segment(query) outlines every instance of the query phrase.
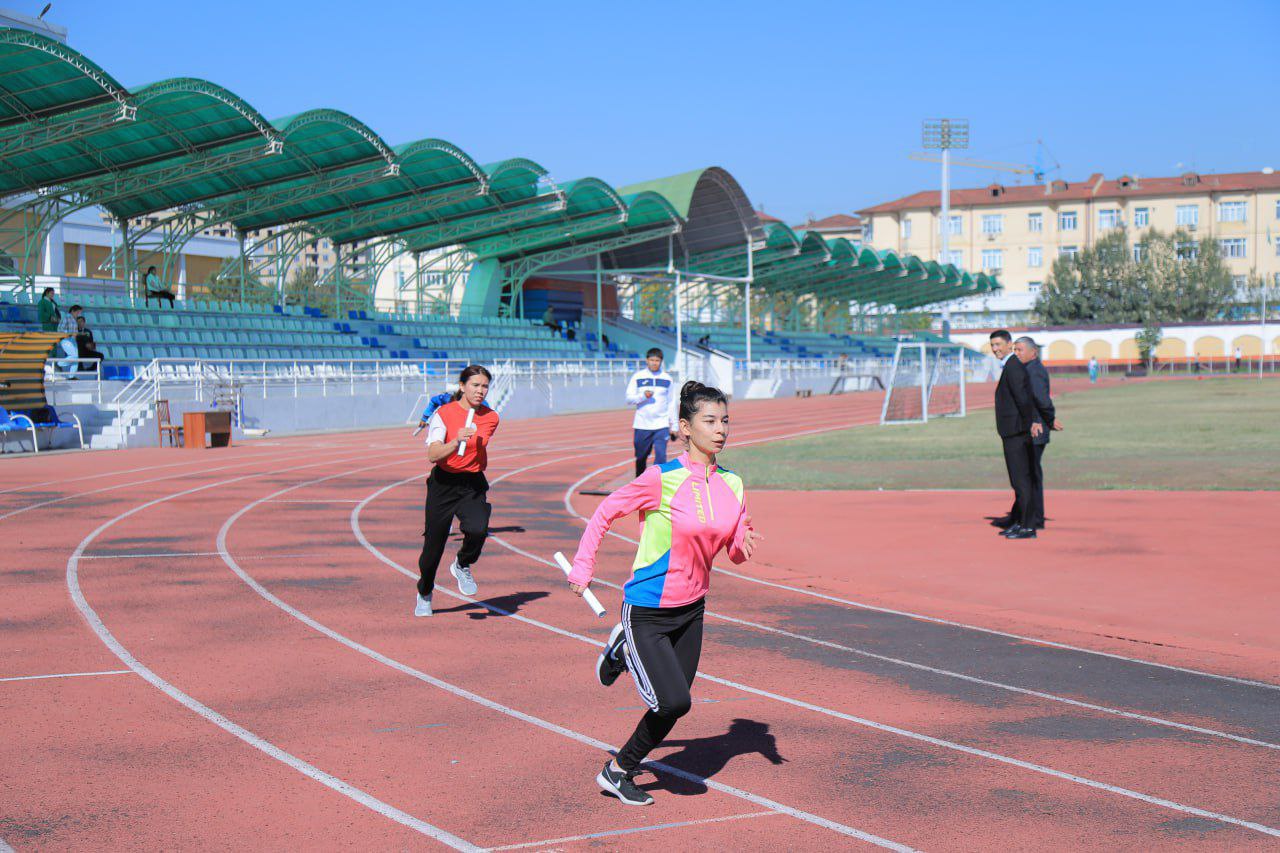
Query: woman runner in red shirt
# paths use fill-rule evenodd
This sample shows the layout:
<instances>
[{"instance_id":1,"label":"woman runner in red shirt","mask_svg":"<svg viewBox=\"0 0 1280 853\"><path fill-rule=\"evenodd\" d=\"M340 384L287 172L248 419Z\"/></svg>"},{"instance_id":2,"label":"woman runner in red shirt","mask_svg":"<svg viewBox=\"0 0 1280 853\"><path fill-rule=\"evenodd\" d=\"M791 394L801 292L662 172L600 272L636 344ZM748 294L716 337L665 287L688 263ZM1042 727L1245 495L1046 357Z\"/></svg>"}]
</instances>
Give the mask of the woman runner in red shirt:
<instances>
[{"instance_id":1,"label":"woman runner in red shirt","mask_svg":"<svg viewBox=\"0 0 1280 853\"><path fill-rule=\"evenodd\" d=\"M478 590L470 568L479 557L487 536L491 507L486 498L488 483L484 474L487 464L487 447L499 423L498 413L483 404L493 377L484 366L471 365L461 371L453 401L440 406L431 417L426 441L429 459L434 466L427 480L427 495L425 505L424 544L419 560L420 578L418 582L415 616L432 616L432 597L437 571L455 516L459 519L463 542L450 568L461 594L474 596Z\"/></svg>"}]
</instances>

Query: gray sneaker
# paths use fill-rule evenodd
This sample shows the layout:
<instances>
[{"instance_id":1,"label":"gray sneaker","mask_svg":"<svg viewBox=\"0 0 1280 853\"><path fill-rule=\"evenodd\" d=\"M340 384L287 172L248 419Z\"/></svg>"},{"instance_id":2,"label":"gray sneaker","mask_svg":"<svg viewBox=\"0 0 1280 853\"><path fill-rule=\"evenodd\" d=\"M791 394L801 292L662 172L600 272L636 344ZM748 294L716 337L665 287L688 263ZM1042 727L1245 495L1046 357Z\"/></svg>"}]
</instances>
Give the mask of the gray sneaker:
<instances>
[{"instance_id":1,"label":"gray sneaker","mask_svg":"<svg viewBox=\"0 0 1280 853\"><path fill-rule=\"evenodd\" d=\"M433 615L432 604L432 597L424 597L418 593L414 613L415 617L429 617Z\"/></svg>"},{"instance_id":2,"label":"gray sneaker","mask_svg":"<svg viewBox=\"0 0 1280 853\"><path fill-rule=\"evenodd\" d=\"M458 587L460 593L467 596L472 596L476 594L478 588L473 576L469 567L461 566L456 559L451 563L450 572L456 580Z\"/></svg>"}]
</instances>

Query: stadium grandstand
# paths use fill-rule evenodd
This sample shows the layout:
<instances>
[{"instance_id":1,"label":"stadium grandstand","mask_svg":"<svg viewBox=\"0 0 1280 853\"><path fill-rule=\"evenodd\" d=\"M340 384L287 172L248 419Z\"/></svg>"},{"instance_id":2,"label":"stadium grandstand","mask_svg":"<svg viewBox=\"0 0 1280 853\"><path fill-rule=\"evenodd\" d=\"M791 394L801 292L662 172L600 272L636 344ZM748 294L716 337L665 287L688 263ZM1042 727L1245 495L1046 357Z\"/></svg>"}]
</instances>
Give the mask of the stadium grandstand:
<instances>
[{"instance_id":1,"label":"stadium grandstand","mask_svg":"<svg viewBox=\"0 0 1280 853\"><path fill-rule=\"evenodd\" d=\"M482 164L455 145L431 137L393 146L357 117L331 109L310 109L272 121L235 93L207 80L177 77L130 89L59 38L19 28L0 29L0 324L7 333L35 331L39 295L52 286L62 307L80 303L105 360L91 393L46 365L53 398L94 409L79 412L97 447L156 440L145 425L162 393L207 406L210 388L165 389L165 381L206 381L224 389L241 427L249 427L245 388L258 382L266 399L286 385L299 400L317 380L324 395L344 376L353 395L370 379L384 396L383 378L395 378L405 396L433 391L458 362L498 363L549 399L559 381L614 383L650 345L671 350L678 374L713 377L726 387L767 361L808 362L820 373L831 359L891 357L898 313L998 290L995 278L759 218L735 177L717 166L620 188L594 177L557 181L537 162L520 157ZM313 411L277 428L337 427ZM191 248L202 241L222 246L215 258L196 257ZM109 245L97 246L85 234L106 223ZM312 264L320 244L332 248L332 263ZM399 423L411 407L402 400L393 419Z\"/></svg>"}]
</instances>

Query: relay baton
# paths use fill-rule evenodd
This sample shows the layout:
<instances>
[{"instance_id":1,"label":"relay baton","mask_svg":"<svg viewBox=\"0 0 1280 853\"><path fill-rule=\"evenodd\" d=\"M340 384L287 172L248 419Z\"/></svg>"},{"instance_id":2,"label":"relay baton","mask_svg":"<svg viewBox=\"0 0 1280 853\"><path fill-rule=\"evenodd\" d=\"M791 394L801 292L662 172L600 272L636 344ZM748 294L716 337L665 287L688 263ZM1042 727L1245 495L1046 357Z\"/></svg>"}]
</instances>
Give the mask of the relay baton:
<instances>
[{"instance_id":1,"label":"relay baton","mask_svg":"<svg viewBox=\"0 0 1280 853\"><path fill-rule=\"evenodd\" d=\"M473 408L468 410L468 413L464 428L472 426L475 413L475 409ZM464 455L466 447L466 439L459 442L457 454L460 457Z\"/></svg>"},{"instance_id":2,"label":"relay baton","mask_svg":"<svg viewBox=\"0 0 1280 853\"><path fill-rule=\"evenodd\" d=\"M602 605L592 591L587 587L583 591L582 597L598 618L606 615L606 608ZM567 577L572 572L572 566L561 552L557 551L554 555L555 560Z\"/></svg>"},{"instance_id":3,"label":"relay baton","mask_svg":"<svg viewBox=\"0 0 1280 853\"><path fill-rule=\"evenodd\" d=\"M413 431L412 436L415 437L426 427L422 425L418 425Z\"/></svg>"}]
</instances>

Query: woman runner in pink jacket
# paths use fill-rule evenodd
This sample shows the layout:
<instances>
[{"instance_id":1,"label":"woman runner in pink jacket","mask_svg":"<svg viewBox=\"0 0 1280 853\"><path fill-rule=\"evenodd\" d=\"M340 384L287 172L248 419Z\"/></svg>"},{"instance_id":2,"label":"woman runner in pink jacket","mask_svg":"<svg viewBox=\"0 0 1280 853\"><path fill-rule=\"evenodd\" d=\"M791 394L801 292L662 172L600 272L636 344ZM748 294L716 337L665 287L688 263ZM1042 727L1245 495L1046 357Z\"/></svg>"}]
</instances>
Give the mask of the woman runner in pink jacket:
<instances>
[{"instance_id":1,"label":"woman runner in pink jacket","mask_svg":"<svg viewBox=\"0 0 1280 853\"><path fill-rule=\"evenodd\" d=\"M630 671L637 689L649 708L616 758L607 763L595 779L602 789L629 805L650 805L654 799L632 781L642 761L670 732L678 719L691 709L690 689L696 674L702 643L704 600L714 557L723 549L736 564L749 559L761 538L754 530L746 510L743 480L717 464L716 458L727 442L729 427L727 400L721 391L690 380L680 391L679 428L690 449L675 460L651 468L604 500L590 519L580 543L569 579L570 589L579 596L591 584L596 554L603 537L616 520L635 511L641 512L642 532L631 579L625 584L621 622L613 628L608 644L597 661L597 677L602 685L611 685L624 669Z\"/></svg>"}]
</instances>

